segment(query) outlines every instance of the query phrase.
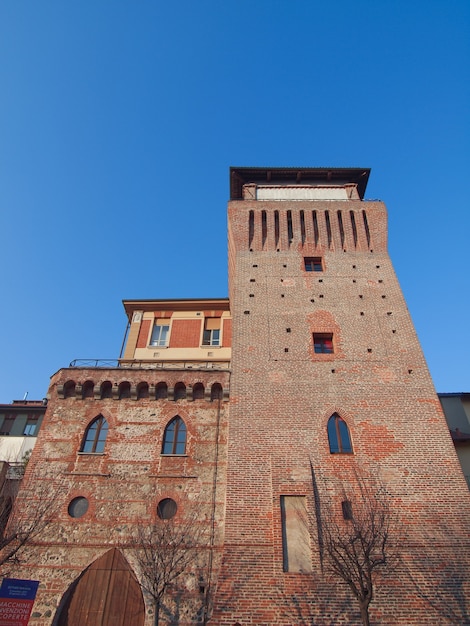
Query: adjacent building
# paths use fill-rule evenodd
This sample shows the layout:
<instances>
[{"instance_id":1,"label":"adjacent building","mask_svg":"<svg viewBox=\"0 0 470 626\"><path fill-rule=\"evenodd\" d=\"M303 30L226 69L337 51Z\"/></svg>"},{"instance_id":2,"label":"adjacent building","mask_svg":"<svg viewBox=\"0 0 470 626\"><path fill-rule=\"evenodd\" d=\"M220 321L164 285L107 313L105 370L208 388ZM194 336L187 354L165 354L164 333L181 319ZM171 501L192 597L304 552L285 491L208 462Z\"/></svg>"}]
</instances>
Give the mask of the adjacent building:
<instances>
[{"instance_id":1,"label":"adjacent building","mask_svg":"<svg viewBox=\"0 0 470 626\"><path fill-rule=\"evenodd\" d=\"M470 393L438 393L439 397L448 425L453 442L467 483L470 489Z\"/></svg>"},{"instance_id":2,"label":"adjacent building","mask_svg":"<svg viewBox=\"0 0 470 626\"><path fill-rule=\"evenodd\" d=\"M407 625L467 623L470 610L467 606L470 497L439 401L387 251L387 213L383 202L363 200L370 170L327 168L231 168L228 212L229 298L185 300L124 300L129 326L123 358L116 362L78 361L52 375L46 417L26 474L25 495L46 482L55 496L58 510L43 537L30 548L16 574L41 581L31 625L151 626L156 608L147 592L135 532L141 526L180 528L190 519L199 547L191 566L169 589L159 613L160 624L206 623L223 626L360 623L360 612L348 588L329 574L324 551L324 531L328 518L346 525L364 491L381 490L397 515L395 545L399 545L399 562L376 588L370 614L377 624Z\"/></svg>"}]
</instances>

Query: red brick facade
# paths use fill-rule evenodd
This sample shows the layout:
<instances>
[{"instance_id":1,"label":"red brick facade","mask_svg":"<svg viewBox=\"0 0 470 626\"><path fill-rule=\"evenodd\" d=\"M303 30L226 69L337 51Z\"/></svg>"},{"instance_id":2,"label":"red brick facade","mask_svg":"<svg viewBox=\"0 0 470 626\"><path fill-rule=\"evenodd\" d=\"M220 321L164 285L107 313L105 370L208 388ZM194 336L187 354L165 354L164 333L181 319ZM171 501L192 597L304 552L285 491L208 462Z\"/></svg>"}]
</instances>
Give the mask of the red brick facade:
<instances>
[{"instance_id":1,"label":"red brick facade","mask_svg":"<svg viewBox=\"0 0 470 626\"><path fill-rule=\"evenodd\" d=\"M58 487L58 512L54 523L25 555L25 565L14 572L18 577L36 577L41 583L31 625L51 625L75 580L111 548L118 547L139 580L140 574L128 540L136 523L156 520L156 505L163 497L175 500L182 519L196 509L197 523L208 530L200 562L183 585L181 604L176 590L172 609L180 611L178 621L161 614L161 623L207 623L216 626L241 626L361 624L358 607L347 586L334 579L325 567L320 531L325 510L340 513L344 493L358 493L361 480L381 482L399 519L400 562L376 587L371 612L372 624L413 626L467 623L470 610L464 596L468 590L470 498L442 412L387 250L387 214L383 202L362 200L369 172L357 170L234 170L229 208L229 282L231 317L223 319L223 347L233 345L230 370L221 363L126 363L124 368L64 368L52 377L46 416L26 477L25 492L43 479ZM304 501L313 527L303 551L304 570L290 566L281 503L290 497ZM202 320L173 319L170 347L199 347ZM187 429L185 454L162 454L165 427L177 416L183 419ZM101 414L109 427L105 450L95 454L80 453L88 426ZM332 454L327 429L333 415L347 423L352 450ZM87 497L90 509L79 520L70 516L68 506L75 497ZM134 330L138 349L146 346L151 328L147 318ZM280 196L294 199L262 200L261 179L265 187L279 182ZM151 604L144 594L146 626L152 623ZM136 311L158 310L143 300L134 306ZM223 312L197 305L207 318ZM336 199L335 184L345 196Z\"/></svg>"}]
</instances>

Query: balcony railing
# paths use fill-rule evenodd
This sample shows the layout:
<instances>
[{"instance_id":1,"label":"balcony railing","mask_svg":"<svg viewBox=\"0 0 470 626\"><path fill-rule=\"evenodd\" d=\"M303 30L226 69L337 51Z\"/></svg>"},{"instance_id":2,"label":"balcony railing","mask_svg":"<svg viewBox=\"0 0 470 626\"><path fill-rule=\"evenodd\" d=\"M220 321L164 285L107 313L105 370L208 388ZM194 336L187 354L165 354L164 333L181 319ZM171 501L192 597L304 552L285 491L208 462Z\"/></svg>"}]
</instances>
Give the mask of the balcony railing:
<instances>
[{"instance_id":1,"label":"balcony railing","mask_svg":"<svg viewBox=\"0 0 470 626\"><path fill-rule=\"evenodd\" d=\"M104 359L103 359L76 359L71 362L69 368L94 368L111 369L115 368L136 369L176 370L194 369L197 370L217 370L228 371L230 368L230 361L165 361L143 360Z\"/></svg>"}]
</instances>

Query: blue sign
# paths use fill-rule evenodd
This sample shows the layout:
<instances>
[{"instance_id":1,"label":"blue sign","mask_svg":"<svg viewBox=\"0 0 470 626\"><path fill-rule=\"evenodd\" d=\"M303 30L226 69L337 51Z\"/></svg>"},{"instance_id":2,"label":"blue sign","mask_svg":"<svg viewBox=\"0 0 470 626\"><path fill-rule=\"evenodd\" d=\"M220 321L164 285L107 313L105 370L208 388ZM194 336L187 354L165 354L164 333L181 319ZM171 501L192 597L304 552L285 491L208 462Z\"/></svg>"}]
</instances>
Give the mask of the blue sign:
<instances>
[{"instance_id":1,"label":"blue sign","mask_svg":"<svg viewBox=\"0 0 470 626\"><path fill-rule=\"evenodd\" d=\"M0 589L0 598L31 600L35 599L37 590L39 585L39 581L16 579L5 578L2 582Z\"/></svg>"}]
</instances>

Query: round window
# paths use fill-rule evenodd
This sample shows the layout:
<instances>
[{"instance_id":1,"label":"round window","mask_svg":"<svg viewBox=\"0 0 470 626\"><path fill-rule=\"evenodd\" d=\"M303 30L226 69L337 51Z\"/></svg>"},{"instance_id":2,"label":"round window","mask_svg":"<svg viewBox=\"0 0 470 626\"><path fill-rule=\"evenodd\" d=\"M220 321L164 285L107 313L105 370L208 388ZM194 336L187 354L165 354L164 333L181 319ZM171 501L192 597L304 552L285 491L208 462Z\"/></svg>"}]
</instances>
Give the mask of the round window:
<instances>
[{"instance_id":1,"label":"round window","mask_svg":"<svg viewBox=\"0 0 470 626\"><path fill-rule=\"evenodd\" d=\"M87 498L83 497L76 497L69 503L68 510L68 514L73 518L79 518L83 516L87 512L89 505Z\"/></svg>"},{"instance_id":2,"label":"round window","mask_svg":"<svg viewBox=\"0 0 470 626\"><path fill-rule=\"evenodd\" d=\"M171 519L176 514L177 508L177 504L173 499L169 498L165 498L160 501L157 506L157 514L160 519Z\"/></svg>"}]
</instances>

